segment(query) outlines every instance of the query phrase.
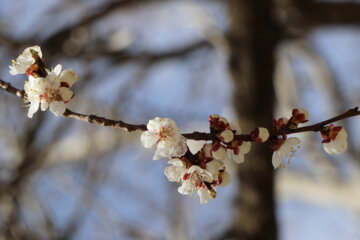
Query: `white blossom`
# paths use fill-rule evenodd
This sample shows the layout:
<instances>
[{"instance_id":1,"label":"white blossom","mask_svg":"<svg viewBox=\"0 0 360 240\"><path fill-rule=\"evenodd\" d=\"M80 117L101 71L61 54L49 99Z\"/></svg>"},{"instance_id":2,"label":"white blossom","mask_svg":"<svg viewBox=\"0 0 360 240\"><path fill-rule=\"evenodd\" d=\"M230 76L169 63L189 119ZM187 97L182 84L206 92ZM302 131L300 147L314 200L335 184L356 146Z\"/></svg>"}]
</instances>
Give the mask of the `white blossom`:
<instances>
[{"instance_id":1,"label":"white blossom","mask_svg":"<svg viewBox=\"0 0 360 240\"><path fill-rule=\"evenodd\" d=\"M168 118L160 118L158 117L154 119L148 121L147 127L148 131L143 132L141 136L141 142L143 146L147 148L153 148L156 144L156 150L153 159L157 160L163 157L179 157L185 154L187 150L186 141L185 137L182 136L174 121Z\"/></svg>"},{"instance_id":2,"label":"white blossom","mask_svg":"<svg viewBox=\"0 0 360 240\"><path fill-rule=\"evenodd\" d=\"M347 139L348 135L345 129L343 128L339 131L334 139L327 143L323 143L324 150L329 154L341 154L345 152L347 148Z\"/></svg>"},{"instance_id":3,"label":"white blossom","mask_svg":"<svg viewBox=\"0 0 360 240\"><path fill-rule=\"evenodd\" d=\"M228 143L234 139L234 135L232 131L228 129L225 129L225 130L221 132L219 136L220 140L226 143Z\"/></svg>"},{"instance_id":4,"label":"white blossom","mask_svg":"<svg viewBox=\"0 0 360 240\"><path fill-rule=\"evenodd\" d=\"M219 169L224 165L224 162L219 160L215 160L215 159L211 161L206 164L206 170L211 173L213 180L218 180L219 173Z\"/></svg>"},{"instance_id":5,"label":"white blossom","mask_svg":"<svg viewBox=\"0 0 360 240\"><path fill-rule=\"evenodd\" d=\"M209 189L204 188L200 188L197 192L199 196L200 200L200 204L204 204L208 202L209 200L213 199L213 195L212 195L211 191L207 190Z\"/></svg>"},{"instance_id":6,"label":"white blossom","mask_svg":"<svg viewBox=\"0 0 360 240\"><path fill-rule=\"evenodd\" d=\"M201 167L194 165L189 168L185 174L182 179L183 180L182 185L178 188L178 192L184 195L191 195L196 191L201 188L206 188L204 181L205 182L212 182L213 180L212 174L206 170L201 168Z\"/></svg>"},{"instance_id":7,"label":"white blossom","mask_svg":"<svg viewBox=\"0 0 360 240\"><path fill-rule=\"evenodd\" d=\"M237 143L235 142L233 142L233 147L228 150L228 153L230 157L231 158L237 163L243 163L245 159L243 154L247 154L250 150L251 146L251 143L247 141L243 141L242 143L241 141ZM231 122L230 125L229 125L231 130L235 131L236 134L239 135L242 133L240 126L235 122Z\"/></svg>"},{"instance_id":8,"label":"white blossom","mask_svg":"<svg viewBox=\"0 0 360 240\"><path fill-rule=\"evenodd\" d=\"M208 143L204 144L201 150L204 158L208 160L210 160L214 159L222 161L226 158L227 152L225 147L218 143Z\"/></svg>"},{"instance_id":9,"label":"white blossom","mask_svg":"<svg viewBox=\"0 0 360 240\"><path fill-rule=\"evenodd\" d=\"M42 54L41 50L39 46L34 46L26 48L20 55L19 55L17 59L12 61L12 65L9 66L10 70L10 74L13 75L21 74L25 74L29 67L35 63L35 59L33 56L32 52L35 52L41 58L42 58Z\"/></svg>"},{"instance_id":10,"label":"white blossom","mask_svg":"<svg viewBox=\"0 0 360 240\"><path fill-rule=\"evenodd\" d=\"M243 141L241 145L236 148L238 149L234 150L233 149L229 150L230 156L236 163L243 163L245 159L244 156L245 154L249 153L249 152L251 148L251 142L245 141Z\"/></svg>"},{"instance_id":11,"label":"white blossom","mask_svg":"<svg viewBox=\"0 0 360 240\"><path fill-rule=\"evenodd\" d=\"M215 150L212 150L211 153L214 159L216 159L222 161L226 158L227 152L225 147L221 146L219 146L219 148Z\"/></svg>"},{"instance_id":12,"label":"white blossom","mask_svg":"<svg viewBox=\"0 0 360 240\"><path fill-rule=\"evenodd\" d=\"M267 139L268 139L270 135L268 130L265 128L259 127L261 128L257 128L259 129L259 134L258 136L261 140L263 142L267 141Z\"/></svg>"},{"instance_id":13,"label":"white blossom","mask_svg":"<svg viewBox=\"0 0 360 240\"><path fill-rule=\"evenodd\" d=\"M172 182L177 182L182 184L178 189L178 192L184 195L192 196L196 191L199 196L201 205L216 197L216 186L225 186L231 183L231 179L230 174L227 172L225 170L224 162L219 160L213 159L208 162L204 162L199 165L192 165L189 168L186 158L178 159L180 158L173 158L167 162L172 166L167 167L164 172L168 180Z\"/></svg>"},{"instance_id":14,"label":"white blossom","mask_svg":"<svg viewBox=\"0 0 360 240\"><path fill-rule=\"evenodd\" d=\"M69 89L78 79L76 73L71 70L66 70L61 73L62 65L57 65L53 70L49 72L45 78L40 77L36 78L30 75L28 81L25 81L24 89L26 94L26 99L29 103L28 117L32 118L33 114L37 112L39 107L44 111L48 109L52 112L57 116L61 116L65 112L66 108L66 104L73 97L73 92Z\"/></svg>"},{"instance_id":15,"label":"white blossom","mask_svg":"<svg viewBox=\"0 0 360 240\"><path fill-rule=\"evenodd\" d=\"M229 172L225 171L221 173L221 180L222 180L220 184L218 185L223 187L229 185L231 182L231 176Z\"/></svg>"},{"instance_id":16,"label":"white blossom","mask_svg":"<svg viewBox=\"0 0 360 240\"><path fill-rule=\"evenodd\" d=\"M173 166L166 167L164 171L164 172L168 180L172 182L180 182L183 176L186 172L186 167L184 163L179 159L177 158L175 158L170 160L167 162Z\"/></svg>"},{"instance_id":17,"label":"white blossom","mask_svg":"<svg viewBox=\"0 0 360 240\"><path fill-rule=\"evenodd\" d=\"M293 156L291 155L295 152L294 147L299 144L300 144L300 140L298 138L294 137L290 138L285 140L285 141L276 152L275 150L272 157L272 162L273 166L276 170L280 165L281 167L282 159L290 155L291 158Z\"/></svg>"}]
</instances>

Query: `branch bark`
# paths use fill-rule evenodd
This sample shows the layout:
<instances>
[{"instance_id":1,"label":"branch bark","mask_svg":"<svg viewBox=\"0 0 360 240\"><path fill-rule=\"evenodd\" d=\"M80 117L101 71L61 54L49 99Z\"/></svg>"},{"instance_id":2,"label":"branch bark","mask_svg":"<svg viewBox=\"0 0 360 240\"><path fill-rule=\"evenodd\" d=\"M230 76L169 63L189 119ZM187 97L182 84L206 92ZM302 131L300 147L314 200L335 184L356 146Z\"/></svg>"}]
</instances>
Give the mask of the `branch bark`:
<instances>
[{"instance_id":1,"label":"branch bark","mask_svg":"<svg viewBox=\"0 0 360 240\"><path fill-rule=\"evenodd\" d=\"M132 124L124 122L120 120L115 120L91 114L90 115L78 113L73 111L67 108L62 117L67 117L97 125L108 127L119 128L125 130L129 132L136 131L146 131L148 127L144 124ZM276 130L272 130L269 124L271 117L265 118L263 122L262 126L267 126L270 133L270 137L280 136L284 135L297 133L304 132L318 132L324 126L343 119L360 115L359 107L355 107L342 114L316 124L295 129ZM198 140L202 140L209 141L218 139L214 134L194 131L196 132L191 133L187 133L181 134L188 139ZM0 79L0 88L6 91L11 94L23 99L25 98L25 94L23 90L20 90L12 86L11 84ZM251 136L251 134L244 134L240 135L235 135L234 138L238 140L247 141L254 141ZM256 124L252 124L254 129L258 126ZM258 122L256 118L253 123ZM267 104L266 100L263 104Z\"/></svg>"},{"instance_id":2,"label":"branch bark","mask_svg":"<svg viewBox=\"0 0 360 240\"><path fill-rule=\"evenodd\" d=\"M353 24L360 25L360 4L351 2L326 2L304 1L300 0L298 5L302 13L303 17L307 23L307 26L315 27L321 25L336 25Z\"/></svg>"}]
</instances>

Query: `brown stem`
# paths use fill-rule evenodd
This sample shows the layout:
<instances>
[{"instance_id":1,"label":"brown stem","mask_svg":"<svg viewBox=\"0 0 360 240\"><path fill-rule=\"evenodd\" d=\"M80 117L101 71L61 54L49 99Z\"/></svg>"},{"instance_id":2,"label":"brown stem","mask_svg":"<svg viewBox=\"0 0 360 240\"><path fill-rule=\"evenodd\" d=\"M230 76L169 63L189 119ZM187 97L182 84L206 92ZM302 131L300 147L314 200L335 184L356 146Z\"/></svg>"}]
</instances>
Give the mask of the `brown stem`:
<instances>
[{"instance_id":1,"label":"brown stem","mask_svg":"<svg viewBox=\"0 0 360 240\"><path fill-rule=\"evenodd\" d=\"M82 121L98 125L109 127L120 128L129 132L134 131L146 131L147 129L146 124L140 124L138 125L126 123L120 120L114 120L94 115L90 115L82 114L67 109L62 116L73 118ZM342 114L324 121L308 126L295 129L284 130L270 131L270 136L272 137L282 135L313 131L316 132L320 131L323 126L324 126L343 119L360 115L359 107L355 107ZM211 141L217 137L210 133L204 133L196 131L192 133L186 133L182 135L187 139ZM24 99L25 94L23 90L20 90L12 86L11 84L0 79L0 88L22 99ZM239 140L248 141L252 141L250 134L245 134L243 135L236 135L235 139Z\"/></svg>"},{"instance_id":2,"label":"brown stem","mask_svg":"<svg viewBox=\"0 0 360 240\"><path fill-rule=\"evenodd\" d=\"M360 112L358 107L354 107L356 108L350 109L344 113L337 116L321 122L308 126L295 129L292 129L285 132L286 134L290 134L304 132L308 132L312 131L317 132L321 130L324 126L338 121L343 119L360 115ZM280 135L278 132L276 135Z\"/></svg>"},{"instance_id":3,"label":"brown stem","mask_svg":"<svg viewBox=\"0 0 360 240\"><path fill-rule=\"evenodd\" d=\"M112 127L116 128L120 128L126 130L130 132L133 131L146 131L147 129L146 125L141 124L139 125L129 124L119 120L114 120L101 117L94 115L88 115L77 113L68 109L67 108L63 115L64 117L68 117L94 124L99 125ZM0 88L20 98L24 99L25 94L23 90L20 90L12 86L11 84L0 79Z\"/></svg>"},{"instance_id":4,"label":"brown stem","mask_svg":"<svg viewBox=\"0 0 360 240\"><path fill-rule=\"evenodd\" d=\"M63 115L63 116L72 118L90 123L98 125L100 125L108 127L120 128L124 130L126 130L130 132L135 131L146 131L147 129L146 125L142 124L138 125L130 124L124 122L120 120L114 120L101 117L94 115L87 115L74 112L68 109L66 109L66 110Z\"/></svg>"}]
</instances>

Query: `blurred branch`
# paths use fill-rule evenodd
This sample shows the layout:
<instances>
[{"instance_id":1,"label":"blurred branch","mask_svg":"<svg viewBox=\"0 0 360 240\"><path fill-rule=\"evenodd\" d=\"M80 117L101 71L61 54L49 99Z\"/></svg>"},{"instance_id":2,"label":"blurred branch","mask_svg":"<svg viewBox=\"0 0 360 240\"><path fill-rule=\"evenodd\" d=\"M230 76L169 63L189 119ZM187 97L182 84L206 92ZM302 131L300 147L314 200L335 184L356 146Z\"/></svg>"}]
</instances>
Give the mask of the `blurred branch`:
<instances>
[{"instance_id":1,"label":"blurred branch","mask_svg":"<svg viewBox=\"0 0 360 240\"><path fill-rule=\"evenodd\" d=\"M141 61L146 62L150 64L156 62L167 60L175 58L182 58L196 51L203 49L209 49L213 47L209 42L205 40L194 42L188 45L183 46L176 49L172 49L168 51L160 52L148 52L130 53L126 52L120 53L105 52L100 52L99 55L103 55L112 58L115 62L120 63L130 61Z\"/></svg>"},{"instance_id":2,"label":"blurred branch","mask_svg":"<svg viewBox=\"0 0 360 240\"><path fill-rule=\"evenodd\" d=\"M299 4L298 5L302 13L305 20L308 24L308 26L314 27L320 25L325 25L334 24L338 25L343 24L360 24L360 4L353 2L318 2L306 0L298 0Z\"/></svg>"},{"instance_id":3,"label":"blurred branch","mask_svg":"<svg viewBox=\"0 0 360 240\"><path fill-rule=\"evenodd\" d=\"M284 39L302 38L311 30L314 28L329 25L340 25L353 24L360 25L360 3L339 1L335 2L320 2L313 0L275 0L276 8L276 13L274 17L281 31L281 37Z\"/></svg>"},{"instance_id":4,"label":"blurred branch","mask_svg":"<svg viewBox=\"0 0 360 240\"><path fill-rule=\"evenodd\" d=\"M1 183L0 186L0 196L7 196L11 198L13 202L13 207L10 215L7 217L6 222L1 228L0 231L6 234L8 239L36 239L30 236L33 234L29 232L25 232L22 226L21 221L20 214L21 216L20 198L23 193L23 184L26 180L30 174L39 169L39 165L43 159L41 153L37 152L33 147L33 143L36 138L38 133L44 117L40 116L33 126L30 125L26 130L22 132L22 136L19 139L20 152L22 153L22 160L20 164L17 168L13 178L9 182ZM9 88L12 93L18 96L21 91L15 90L10 86Z\"/></svg>"},{"instance_id":5,"label":"blurred branch","mask_svg":"<svg viewBox=\"0 0 360 240\"><path fill-rule=\"evenodd\" d=\"M65 228L62 233L58 240L69 240L74 239L74 237L77 233L81 225L84 224L86 216L89 214L89 209L91 209L95 201L95 198L91 192L84 188L81 194L78 198L79 207L75 209L71 217L68 221ZM104 163L98 160L102 160L100 154L97 154L92 161L88 161L84 162L86 168L85 177L85 184L94 189L102 184L108 175L111 168L113 164L106 164L105 167L107 169L99 171L99 166ZM95 155L96 153L95 151L90 155Z\"/></svg>"},{"instance_id":6,"label":"blurred branch","mask_svg":"<svg viewBox=\"0 0 360 240\"><path fill-rule=\"evenodd\" d=\"M109 1L101 7L95 9L89 15L84 17L79 21L73 24L69 25L43 41L41 44L43 48L44 48L53 55L59 51L59 46L61 46L70 35L73 30L78 27L84 26L94 22L103 17L120 8L130 7L131 6L146 2L153 2L157 0L146 0L148 1L140 0L112 0L114 1Z\"/></svg>"},{"instance_id":7,"label":"blurred branch","mask_svg":"<svg viewBox=\"0 0 360 240\"><path fill-rule=\"evenodd\" d=\"M359 173L345 181L341 183L337 181L333 182L326 178L324 179L319 178L315 179L290 171L281 171L279 175L276 188L280 199L287 199L291 198L298 199L309 202L312 204L318 204L319 206L332 208L339 207L345 207L354 210L360 211L360 200L359 202L360 193L359 182L360 178Z\"/></svg>"}]
</instances>

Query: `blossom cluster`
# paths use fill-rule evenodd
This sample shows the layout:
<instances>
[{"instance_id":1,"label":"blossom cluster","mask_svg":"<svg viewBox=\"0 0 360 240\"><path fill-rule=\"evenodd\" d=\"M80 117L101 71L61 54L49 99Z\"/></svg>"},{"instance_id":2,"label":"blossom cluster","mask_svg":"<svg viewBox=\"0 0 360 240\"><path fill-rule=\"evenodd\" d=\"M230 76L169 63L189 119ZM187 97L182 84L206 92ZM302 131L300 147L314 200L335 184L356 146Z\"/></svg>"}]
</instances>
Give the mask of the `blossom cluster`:
<instances>
[{"instance_id":1,"label":"blossom cluster","mask_svg":"<svg viewBox=\"0 0 360 240\"><path fill-rule=\"evenodd\" d=\"M231 177L225 166L225 160L232 159L237 163L244 163L244 155L250 151L251 145L250 141L241 141L234 136L241 134L241 129L237 123L229 123L227 119L215 114L209 117L210 131L214 137L212 141L204 144L199 151L195 153L191 153L186 144L186 140L181 134L174 121L167 118L157 118L150 120L147 126L148 130L142 133L141 137L141 141L144 147L149 148L156 146L155 153L153 159L155 160L166 157L171 159L167 162L171 165L165 169L164 173L169 181L179 183L182 185L178 188L178 192L185 195L192 195L196 192L200 198L200 203L205 203L216 197L216 188L219 186L227 186L231 181ZM267 140L269 136L268 130L264 128L257 128L251 133L251 141L263 142Z\"/></svg>"},{"instance_id":2,"label":"blossom cluster","mask_svg":"<svg viewBox=\"0 0 360 240\"><path fill-rule=\"evenodd\" d=\"M25 49L21 55L17 59L12 61L12 65L10 67L10 74L14 75L21 74L26 74L28 78L24 86L25 96L25 100L28 104L29 108L27 116L30 118L38 111L39 107L43 111L48 109L57 116L62 116L66 109L66 105L72 98L74 94L70 88L71 88L78 79L77 73L70 69L62 71L62 66L59 64L51 70L45 68L42 58L42 52L39 46L33 46Z\"/></svg>"},{"instance_id":3,"label":"blossom cluster","mask_svg":"<svg viewBox=\"0 0 360 240\"><path fill-rule=\"evenodd\" d=\"M295 137L288 138L286 133L290 130L298 129L298 126L309 121L309 116L308 111L302 108L297 109L293 109L291 118L282 117L277 120L273 119L273 131L283 132L284 134L275 136L270 139L271 147L273 151L272 163L275 169L281 166L284 166L281 159L293 157L296 150L301 142L299 138ZM347 133L343 127L339 126L335 126L331 125L322 127L321 131L321 136L324 140L322 141L324 149L328 154L340 154L344 153L347 148Z\"/></svg>"},{"instance_id":4,"label":"blossom cluster","mask_svg":"<svg viewBox=\"0 0 360 240\"><path fill-rule=\"evenodd\" d=\"M192 153L188 148L186 142L186 138L182 135L173 120L166 118L157 118L150 120L147 126L148 130L142 133L141 137L141 141L144 147L149 148L156 146L156 150L153 159L169 158L169 165L164 172L169 181L179 183L182 185L178 188L178 192L185 195L192 195L196 192L200 198L200 203L205 203L216 197L216 188L219 186L227 186L231 181L231 176L225 166L225 161L232 160L236 163L244 163L244 156L251 150L251 142L264 142L268 140L273 151L272 163L275 169L283 165L281 161L285 158L289 158L293 157L297 146L299 149L300 139L296 137L288 137L288 135L305 123L309 121L309 115L306 109L301 108L293 109L291 118L282 117L278 119L273 119L272 136L266 128L257 128L247 135L241 135L241 128L237 123L233 122L229 123L227 119L216 114L210 115L209 118L210 132L212 139L203 145L199 151ZM327 126L323 126L320 132L323 139L322 143L326 152L330 154L341 154L347 149L347 134L343 127L331 125Z\"/></svg>"}]
</instances>

